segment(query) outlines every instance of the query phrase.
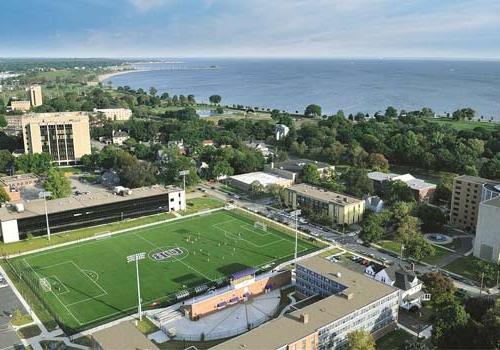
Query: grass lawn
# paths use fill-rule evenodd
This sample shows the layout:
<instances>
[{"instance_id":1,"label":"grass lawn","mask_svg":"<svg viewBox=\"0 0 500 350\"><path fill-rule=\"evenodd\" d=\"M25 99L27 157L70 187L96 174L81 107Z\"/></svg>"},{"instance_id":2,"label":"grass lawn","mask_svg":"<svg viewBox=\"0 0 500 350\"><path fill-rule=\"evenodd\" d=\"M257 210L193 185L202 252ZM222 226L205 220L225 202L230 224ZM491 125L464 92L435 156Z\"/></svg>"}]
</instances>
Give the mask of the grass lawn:
<instances>
[{"instance_id":1,"label":"grass lawn","mask_svg":"<svg viewBox=\"0 0 500 350\"><path fill-rule=\"evenodd\" d=\"M384 240L377 243L378 245L387 250L392 251L398 254L402 253L401 252L401 243L396 241L388 240Z\"/></svg>"},{"instance_id":2,"label":"grass lawn","mask_svg":"<svg viewBox=\"0 0 500 350\"><path fill-rule=\"evenodd\" d=\"M13 243L5 244L0 241L0 255L7 255L19 253L57 245L86 238L105 233L113 232L147 224L153 223L170 219L176 217L170 213L159 214L133 219L97 226L59 233L51 235L51 239L49 242L46 237L35 237Z\"/></svg>"},{"instance_id":3,"label":"grass lawn","mask_svg":"<svg viewBox=\"0 0 500 350\"><path fill-rule=\"evenodd\" d=\"M137 327L141 333L145 334L146 335L153 333L159 330L159 328L152 322L146 317L143 317L142 321L138 321Z\"/></svg>"},{"instance_id":4,"label":"grass lawn","mask_svg":"<svg viewBox=\"0 0 500 350\"><path fill-rule=\"evenodd\" d=\"M447 125L459 131L464 130L472 130L477 127L483 127L489 130L494 130L495 128L500 126L500 123L496 122L490 122L486 121L482 122L474 121L457 121L447 118L436 118L432 119L425 119L432 123L436 123L442 125Z\"/></svg>"},{"instance_id":5,"label":"grass lawn","mask_svg":"<svg viewBox=\"0 0 500 350\"><path fill-rule=\"evenodd\" d=\"M422 261L432 265L434 265L438 263L444 258L453 253L446 250L436 245L433 245L433 246L435 250L435 254L432 256L425 257Z\"/></svg>"},{"instance_id":6,"label":"grass lawn","mask_svg":"<svg viewBox=\"0 0 500 350\"><path fill-rule=\"evenodd\" d=\"M31 326L24 327L19 329L18 332L19 336L23 339L28 339L36 336L40 334L41 334L41 332L40 328L36 325L29 325Z\"/></svg>"},{"instance_id":7,"label":"grass lawn","mask_svg":"<svg viewBox=\"0 0 500 350\"><path fill-rule=\"evenodd\" d=\"M215 198L204 197L200 198L196 198L187 200L186 205L186 211L181 213L182 215L186 215L198 212L199 211L209 209L219 208L224 206L224 202L221 200Z\"/></svg>"},{"instance_id":8,"label":"grass lawn","mask_svg":"<svg viewBox=\"0 0 500 350\"><path fill-rule=\"evenodd\" d=\"M266 231L254 227L255 216L237 211L220 210L214 213L206 214L160 224L146 228L133 230L106 238L89 241L8 260L8 262L39 297L50 311L58 317L59 323L69 334L135 312L137 299L136 290L135 265L126 263L126 256L143 251L147 257L139 263L141 286L141 297L145 308L160 305L166 305L176 301L176 293L182 290L192 292L194 288L203 284L211 285L226 281L229 274L251 267L266 270L279 263L294 258L294 237L283 229L277 229L270 222ZM318 249L316 245L301 239L299 243L299 255Z\"/></svg>"},{"instance_id":9,"label":"grass lawn","mask_svg":"<svg viewBox=\"0 0 500 350\"><path fill-rule=\"evenodd\" d=\"M376 341L376 350L400 350L407 340L411 340L415 338L415 337L401 329L396 330L387 334L381 338Z\"/></svg>"},{"instance_id":10,"label":"grass lawn","mask_svg":"<svg viewBox=\"0 0 500 350\"><path fill-rule=\"evenodd\" d=\"M29 323L33 322L33 321L32 317L28 314L23 314L20 310L16 310L11 320L11 324L14 326L22 326Z\"/></svg>"},{"instance_id":11,"label":"grass lawn","mask_svg":"<svg viewBox=\"0 0 500 350\"><path fill-rule=\"evenodd\" d=\"M460 257L444 267L445 269L463 276L471 280L475 281L479 283L481 282L481 274L478 268L478 264L481 260L473 256L468 256L464 257Z\"/></svg>"},{"instance_id":12,"label":"grass lawn","mask_svg":"<svg viewBox=\"0 0 500 350\"><path fill-rule=\"evenodd\" d=\"M343 252L341 249L337 248L333 248L333 249L328 250L320 254L321 257L325 257L325 258L330 256L336 254Z\"/></svg>"}]
</instances>

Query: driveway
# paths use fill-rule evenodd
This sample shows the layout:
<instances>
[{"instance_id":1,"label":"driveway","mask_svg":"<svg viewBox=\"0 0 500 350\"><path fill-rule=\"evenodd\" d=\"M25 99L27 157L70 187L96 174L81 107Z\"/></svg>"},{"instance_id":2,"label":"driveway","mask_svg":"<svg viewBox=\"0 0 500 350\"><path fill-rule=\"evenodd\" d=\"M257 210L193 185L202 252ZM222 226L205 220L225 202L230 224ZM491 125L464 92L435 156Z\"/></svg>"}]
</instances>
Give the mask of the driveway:
<instances>
[{"instance_id":1,"label":"driveway","mask_svg":"<svg viewBox=\"0 0 500 350\"><path fill-rule=\"evenodd\" d=\"M10 324L10 316L16 309L20 309L24 314L26 311L9 286L0 288L0 350L22 349L24 348L20 340Z\"/></svg>"}]
</instances>

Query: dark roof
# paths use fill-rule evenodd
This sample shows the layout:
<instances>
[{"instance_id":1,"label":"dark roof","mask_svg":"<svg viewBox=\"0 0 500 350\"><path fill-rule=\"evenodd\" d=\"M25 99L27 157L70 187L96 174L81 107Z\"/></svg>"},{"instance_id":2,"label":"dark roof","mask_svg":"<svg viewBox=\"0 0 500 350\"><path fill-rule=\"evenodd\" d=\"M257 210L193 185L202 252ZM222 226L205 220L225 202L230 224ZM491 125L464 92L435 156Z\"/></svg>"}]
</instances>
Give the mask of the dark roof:
<instances>
[{"instance_id":1,"label":"dark roof","mask_svg":"<svg viewBox=\"0 0 500 350\"><path fill-rule=\"evenodd\" d=\"M395 282L394 286L402 290L407 290L411 288L411 286L410 282L414 280L416 277L416 275L410 272L403 271L401 270L397 270L399 271L395 271Z\"/></svg>"},{"instance_id":2,"label":"dark roof","mask_svg":"<svg viewBox=\"0 0 500 350\"><path fill-rule=\"evenodd\" d=\"M370 264L369 266L371 267L375 274L376 274L381 271L385 269L386 269L386 267L382 265L378 264Z\"/></svg>"}]
</instances>

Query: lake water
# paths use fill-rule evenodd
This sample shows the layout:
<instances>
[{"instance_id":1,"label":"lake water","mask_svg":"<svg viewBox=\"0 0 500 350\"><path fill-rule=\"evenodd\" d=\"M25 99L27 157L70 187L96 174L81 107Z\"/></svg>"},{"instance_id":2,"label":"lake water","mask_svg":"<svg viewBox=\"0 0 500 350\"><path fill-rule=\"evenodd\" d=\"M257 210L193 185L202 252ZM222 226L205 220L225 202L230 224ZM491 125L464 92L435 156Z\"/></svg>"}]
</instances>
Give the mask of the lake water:
<instances>
[{"instance_id":1,"label":"lake water","mask_svg":"<svg viewBox=\"0 0 500 350\"><path fill-rule=\"evenodd\" d=\"M146 63L136 64L137 69L147 69L148 71L134 72L110 78L114 87L127 85L135 89L140 87L146 89L154 85L160 93L195 95L197 101L206 101L211 94L221 95L223 104L237 104L302 112L307 104L315 103L323 107L323 113L333 113L341 109L347 114L356 112L373 113L390 105L399 109L414 110L429 107L439 113L452 112L459 108L470 106L486 118L493 117L500 121L500 62L490 61L375 60L237 59L184 59L174 63Z\"/></svg>"}]
</instances>

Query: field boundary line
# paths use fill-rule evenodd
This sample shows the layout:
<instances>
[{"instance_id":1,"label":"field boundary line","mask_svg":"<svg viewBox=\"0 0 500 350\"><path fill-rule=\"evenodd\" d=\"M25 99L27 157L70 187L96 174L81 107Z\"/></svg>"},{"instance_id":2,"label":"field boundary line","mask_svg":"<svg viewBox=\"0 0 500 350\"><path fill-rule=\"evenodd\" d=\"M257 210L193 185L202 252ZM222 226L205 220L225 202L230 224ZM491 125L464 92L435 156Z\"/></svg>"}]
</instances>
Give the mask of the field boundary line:
<instances>
[{"instance_id":1,"label":"field boundary line","mask_svg":"<svg viewBox=\"0 0 500 350\"><path fill-rule=\"evenodd\" d=\"M177 221L185 219L186 220L199 216L203 214L211 213L224 210L224 206L219 208L216 208L205 210L202 212L198 212L168 219L142 225L131 227L124 229L111 232L107 231L96 235L63 243L19 253L7 255L6 256L7 259L15 258L33 254L48 251L59 248L73 245L81 243L93 243L87 241L99 241L98 238L109 236L109 238L114 238L114 236L134 230L138 230L155 226L168 223L174 223ZM61 234L71 234L71 231L63 231L54 235ZM101 225L97 225L95 226L88 226L91 227L97 227ZM39 239L43 239L43 236L39 238Z\"/></svg>"},{"instance_id":2,"label":"field boundary line","mask_svg":"<svg viewBox=\"0 0 500 350\"><path fill-rule=\"evenodd\" d=\"M51 292L58 301L68 312L78 323L79 325L83 325L81 322L69 309L53 291L51 289ZM27 258L23 258L23 260L29 267L34 273L38 278L42 278L40 276L33 268L26 259Z\"/></svg>"},{"instance_id":3,"label":"field boundary line","mask_svg":"<svg viewBox=\"0 0 500 350\"><path fill-rule=\"evenodd\" d=\"M59 295L65 294L70 292L70 291L67 286L63 283L62 282L56 275L50 275L52 276L47 276L47 278L49 278L56 279L59 283L60 284L63 286L64 286L65 290L64 292L58 293L56 294ZM52 287L51 285L51 289L52 291Z\"/></svg>"},{"instance_id":4,"label":"field boundary line","mask_svg":"<svg viewBox=\"0 0 500 350\"><path fill-rule=\"evenodd\" d=\"M262 248L270 246L283 241L286 239L277 236L278 240L261 245L259 245L244 238L236 236L232 233L218 226L219 225L223 223L218 223L216 224L212 224L212 228L213 227L224 232L225 236L230 239L235 240L242 240L252 245L257 248ZM269 233L274 236L276 236L272 233ZM242 227L241 224L240 227Z\"/></svg>"}]
</instances>

